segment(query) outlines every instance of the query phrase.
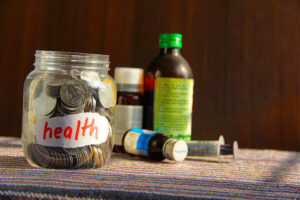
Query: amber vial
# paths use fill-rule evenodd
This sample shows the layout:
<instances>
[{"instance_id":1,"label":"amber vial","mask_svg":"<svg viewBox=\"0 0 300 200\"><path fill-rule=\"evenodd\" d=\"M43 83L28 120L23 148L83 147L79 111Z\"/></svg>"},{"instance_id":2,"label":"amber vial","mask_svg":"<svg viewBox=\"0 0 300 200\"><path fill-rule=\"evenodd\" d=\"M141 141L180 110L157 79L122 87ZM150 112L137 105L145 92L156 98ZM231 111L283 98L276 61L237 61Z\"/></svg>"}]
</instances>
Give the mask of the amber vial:
<instances>
[{"instance_id":1,"label":"amber vial","mask_svg":"<svg viewBox=\"0 0 300 200\"><path fill-rule=\"evenodd\" d=\"M188 149L186 142L181 140L173 139L168 137L163 134L148 130L142 129L132 128L134 129L129 130L124 134L123 139L123 147L126 152L133 155L136 155L158 161L165 159L173 160L178 161L182 161L186 158Z\"/></svg>"},{"instance_id":2,"label":"amber vial","mask_svg":"<svg viewBox=\"0 0 300 200\"><path fill-rule=\"evenodd\" d=\"M116 117L116 127L115 142L114 151L117 152L123 151L121 147L122 147L122 139L125 132L130 129L135 128L142 128L143 102L143 86L144 70L140 68L118 67L115 70L114 76L116 80L117 88L117 94Z\"/></svg>"},{"instance_id":3,"label":"amber vial","mask_svg":"<svg viewBox=\"0 0 300 200\"><path fill-rule=\"evenodd\" d=\"M191 128L193 96L193 87L194 83L192 71L187 61L183 57L180 52L182 45L182 34L160 34L160 54L152 61L150 65L145 71L144 103L143 126L144 129L148 129L163 133L170 137L180 139L187 140L191 140Z\"/></svg>"}]
</instances>

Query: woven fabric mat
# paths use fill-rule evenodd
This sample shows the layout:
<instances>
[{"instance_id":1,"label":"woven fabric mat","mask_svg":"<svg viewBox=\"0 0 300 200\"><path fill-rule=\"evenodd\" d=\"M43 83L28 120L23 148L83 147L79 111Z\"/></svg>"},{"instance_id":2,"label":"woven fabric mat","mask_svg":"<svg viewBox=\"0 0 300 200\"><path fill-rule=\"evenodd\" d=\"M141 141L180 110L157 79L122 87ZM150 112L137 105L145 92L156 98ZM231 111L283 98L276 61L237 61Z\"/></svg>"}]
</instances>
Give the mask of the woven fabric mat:
<instances>
[{"instance_id":1,"label":"woven fabric mat","mask_svg":"<svg viewBox=\"0 0 300 200\"><path fill-rule=\"evenodd\" d=\"M231 156L225 156L220 164L216 159L206 159L188 160L178 163L169 161L159 162L152 162L124 154L113 154L109 162L102 169L82 170L56 170L35 168L29 165L23 155L21 143L19 138L0 137L0 196L7 198L26 199L30 198L35 199L150 199L264 199L300 199L300 153L270 150L239 150L239 160L233 160Z\"/></svg>"}]
</instances>

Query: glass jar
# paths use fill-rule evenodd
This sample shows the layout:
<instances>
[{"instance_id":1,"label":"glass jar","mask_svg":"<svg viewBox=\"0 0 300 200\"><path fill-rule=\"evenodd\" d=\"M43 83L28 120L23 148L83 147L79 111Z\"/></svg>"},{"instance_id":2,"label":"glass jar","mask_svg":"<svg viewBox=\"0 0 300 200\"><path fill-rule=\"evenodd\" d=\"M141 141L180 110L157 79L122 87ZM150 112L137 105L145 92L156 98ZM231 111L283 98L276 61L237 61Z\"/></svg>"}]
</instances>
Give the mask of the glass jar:
<instances>
[{"instance_id":1,"label":"glass jar","mask_svg":"<svg viewBox=\"0 0 300 200\"><path fill-rule=\"evenodd\" d=\"M23 99L23 116L22 135L23 149L26 158L31 165L46 168L74 169L85 168L97 168L102 166L110 157L113 148L114 128L114 118L116 99L116 86L114 80L108 75L109 67L109 55L51 51L36 51L35 58L35 69L27 76L24 84Z\"/></svg>"}]
</instances>

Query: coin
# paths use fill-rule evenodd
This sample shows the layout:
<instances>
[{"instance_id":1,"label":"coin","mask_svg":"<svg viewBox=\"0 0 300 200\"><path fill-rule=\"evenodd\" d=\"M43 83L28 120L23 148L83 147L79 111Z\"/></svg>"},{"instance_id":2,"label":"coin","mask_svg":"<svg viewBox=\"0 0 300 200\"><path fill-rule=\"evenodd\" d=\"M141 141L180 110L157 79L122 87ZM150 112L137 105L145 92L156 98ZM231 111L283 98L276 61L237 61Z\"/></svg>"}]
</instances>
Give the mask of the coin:
<instances>
[{"instance_id":1,"label":"coin","mask_svg":"<svg viewBox=\"0 0 300 200\"><path fill-rule=\"evenodd\" d=\"M72 165L70 165L70 168L86 168L82 166L85 165L88 161L88 157L86 155L90 154L90 150L89 146L84 146L86 147L70 148L64 148L64 150L65 154L72 158Z\"/></svg>"},{"instance_id":2,"label":"coin","mask_svg":"<svg viewBox=\"0 0 300 200\"><path fill-rule=\"evenodd\" d=\"M93 158L91 150L91 147L89 147L89 151L88 152L84 152L83 157L84 162L83 163L82 167L85 168L92 168L93 164Z\"/></svg>"},{"instance_id":3,"label":"coin","mask_svg":"<svg viewBox=\"0 0 300 200\"><path fill-rule=\"evenodd\" d=\"M53 164L52 168L65 168L65 163L62 159L62 156L60 152L59 153L59 149L51 149L50 151L52 155L52 166Z\"/></svg>"},{"instance_id":4,"label":"coin","mask_svg":"<svg viewBox=\"0 0 300 200\"><path fill-rule=\"evenodd\" d=\"M76 155L80 154L84 151L88 151L89 150L88 146L83 146L85 147L70 148L64 148L64 152L70 155Z\"/></svg>"},{"instance_id":5,"label":"coin","mask_svg":"<svg viewBox=\"0 0 300 200\"><path fill-rule=\"evenodd\" d=\"M44 93L43 93L38 97L36 98L34 102L34 106L35 116L37 117L42 116L46 116L50 114L55 108L57 100L56 98L51 98L53 97L48 96Z\"/></svg>"},{"instance_id":6,"label":"coin","mask_svg":"<svg viewBox=\"0 0 300 200\"><path fill-rule=\"evenodd\" d=\"M107 109L101 106L97 106L96 108L96 112L100 114L102 116L106 117L110 124L112 122L114 117L114 113L113 108L109 108Z\"/></svg>"},{"instance_id":7,"label":"coin","mask_svg":"<svg viewBox=\"0 0 300 200\"><path fill-rule=\"evenodd\" d=\"M102 106L106 108L113 107L116 103L116 89L114 84L110 79L106 78L105 78L101 87L99 88L98 93L100 102Z\"/></svg>"},{"instance_id":8,"label":"coin","mask_svg":"<svg viewBox=\"0 0 300 200\"><path fill-rule=\"evenodd\" d=\"M114 113L112 108L107 108L109 109L105 109L105 116L109 122L113 121Z\"/></svg>"},{"instance_id":9,"label":"coin","mask_svg":"<svg viewBox=\"0 0 300 200\"><path fill-rule=\"evenodd\" d=\"M55 79L55 80L50 81L46 84L45 88L45 92L48 96L53 97L60 97L60 90L63 84L64 80L59 79Z\"/></svg>"},{"instance_id":10,"label":"coin","mask_svg":"<svg viewBox=\"0 0 300 200\"><path fill-rule=\"evenodd\" d=\"M76 69L71 69L69 73L72 78L78 80L80 79L80 71Z\"/></svg>"},{"instance_id":11,"label":"coin","mask_svg":"<svg viewBox=\"0 0 300 200\"><path fill-rule=\"evenodd\" d=\"M65 164L65 168L68 169L72 169L73 167L73 165L74 159L72 155L70 155L64 151L65 147L64 149L63 147L61 151L64 158L65 163L63 164Z\"/></svg>"},{"instance_id":12,"label":"coin","mask_svg":"<svg viewBox=\"0 0 300 200\"><path fill-rule=\"evenodd\" d=\"M37 144L30 144L28 147L28 154L34 163L41 167L48 168L51 163L50 159L50 154L48 150L44 146Z\"/></svg>"},{"instance_id":13,"label":"coin","mask_svg":"<svg viewBox=\"0 0 300 200\"><path fill-rule=\"evenodd\" d=\"M64 148L60 147L46 147L50 155L49 157L50 163L49 168L66 169L70 168L70 162L71 158L64 150Z\"/></svg>"},{"instance_id":14,"label":"coin","mask_svg":"<svg viewBox=\"0 0 300 200\"><path fill-rule=\"evenodd\" d=\"M48 160L49 158L50 163L48 167L51 168L57 168L59 167L58 156L56 150L56 149L49 147L44 147L48 150L49 154L49 156Z\"/></svg>"},{"instance_id":15,"label":"coin","mask_svg":"<svg viewBox=\"0 0 300 200\"><path fill-rule=\"evenodd\" d=\"M69 80L65 82L61 88L60 92L61 100L62 100L64 104L68 105L70 107L78 107L83 104L88 95L88 91L86 86L83 82L76 80Z\"/></svg>"},{"instance_id":16,"label":"coin","mask_svg":"<svg viewBox=\"0 0 300 200\"><path fill-rule=\"evenodd\" d=\"M69 169L71 167L70 164L70 163L72 159L72 157L66 153L65 154L64 148L59 148L57 152L60 160L59 164L61 167L62 168Z\"/></svg>"},{"instance_id":17,"label":"coin","mask_svg":"<svg viewBox=\"0 0 300 200\"><path fill-rule=\"evenodd\" d=\"M49 118L57 117L61 117L65 115L61 113L58 111L58 105L59 99L58 97L56 105L53 111L47 115Z\"/></svg>"},{"instance_id":18,"label":"coin","mask_svg":"<svg viewBox=\"0 0 300 200\"><path fill-rule=\"evenodd\" d=\"M60 168L67 169L69 168L69 164L70 156L64 153L63 152L61 148L58 150L57 150L55 154L57 158L57 161L58 165L54 168Z\"/></svg>"},{"instance_id":19,"label":"coin","mask_svg":"<svg viewBox=\"0 0 300 200\"><path fill-rule=\"evenodd\" d=\"M30 100L29 107L29 119L31 123L36 124L37 120L35 117L34 104L35 106L35 98L40 95L37 94L41 94L40 90L38 89L40 85L43 85L44 81L43 82L45 75L46 77L48 73L46 72L42 74L33 79L32 83L30 84L29 95Z\"/></svg>"},{"instance_id":20,"label":"coin","mask_svg":"<svg viewBox=\"0 0 300 200\"><path fill-rule=\"evenodd\" d=\"M104 107L100 106L98 106L97 108L96 106L96 111L102 116L106 116L106 111Z\"/></svg>"},{"instance_id":21,"label":"coin","mask_svg":"<svg viewBox=\"0 0 300 200\"><path fill-rule=\"evenodd\" d=\"M85 70L84 70L80 72L80 78L83 80L87 81L89 85L93 88L98 88L100 87L102 83L97 72Z\"/></svg>"},{"instance_id":22,"label":"coin","mask_svg":"<svg viewBox=\"0 0 300 200\"><path fill-rule=\"evenodd\" d=\"M90 146L87 146L87 149L84 150L81 155L81 161L79 167L82 168L91 168L93 165L93 158L92 154L91 150L92 151Z\"/></svg>"},{"instance_id":23,"label":"coin","mask_svg":"<svg viewBox=\"0 0 300 200\"><path fill-rule=\"evenodd\" d=\"M71 114L75 114L82 113L84 110L84 104L80 105L77 107L70 107L66 106L61 100L61 102L57 104L57 111L63 116Z\"/></svg>"},{"instance_id":24,"label":"coin","mask_svg":"<svg viewBox=\"0 0 300 200\"><path fill-rule=\"evenodd\" d=\"M103 159L102 159L103 157L102 152L100 148L93 145L92 147L93 153L93 166L94 168L98 168L102 166L103 164Z\"/></svg>"},{"instance_id":25,"label":"coin","mask_svg":"<svg viewBox=\"0 0 300 200\"><path fill-rule=\"evenodd\" d=\"M84 111L87 112L94 112L96 109L96 104L97 106L96 99L92 96L90 97L86 100L86 102L84 107Z\"/></svg>"}]
</instances>

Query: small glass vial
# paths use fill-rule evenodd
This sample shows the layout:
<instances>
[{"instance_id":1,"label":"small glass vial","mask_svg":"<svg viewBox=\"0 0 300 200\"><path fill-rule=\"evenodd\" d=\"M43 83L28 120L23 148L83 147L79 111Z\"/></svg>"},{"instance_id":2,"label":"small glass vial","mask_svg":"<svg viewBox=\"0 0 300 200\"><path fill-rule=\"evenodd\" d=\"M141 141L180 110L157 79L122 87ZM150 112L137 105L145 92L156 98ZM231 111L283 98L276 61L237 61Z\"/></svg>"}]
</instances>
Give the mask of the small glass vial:
<instances>
[{"instance_id":1,"label":"small glass vial","mask_svg":"<svg viewBox=\"0 0 300 200\"><path fill-rule=\"evenodd\" d=\"M44 168L72 169L87 168L97 168L102 166L110 157L113 146L114 124L114 115L116 100L116 87L113 79L108 75L109 67L109 56L105 55L68 52L48 51L36 51L35 58L35 69L27 76L24 84L23 99L23 116L22 135L23 149L26 158L31 165Z\"/></svg>"},{"instance_id":2,"label":"small glass vial","mask_svg":"<svg viewBox=\"0 0 300 200\"><path fill-rule=\"evenodd\" d=\"M170 138L160 133L154 132L149 130L133 128L134 129L129 130L124 134L123 141L123 145L124 149L127 153L144 157L154 160L160 161L166 159L177 161L183 161L186 157L188 152L188 148L186 142L184 141Z\"/></svg>"},{"instance_id":3,"label":"small glass vial","mask_svg":"<svg viewBox=\"0 0 300 200\"><path fill-rule=\"evenodd\" d=\"M144 73L143 69L139 68L119 67L115 68L114 76L117 86L117 94L116 117L116 124L115 145L114 150L118 153L122 145L122 140L124 133L128 130L132 128L142 128L143 110L143 85Z\"/></svg>"}]
</instances>

